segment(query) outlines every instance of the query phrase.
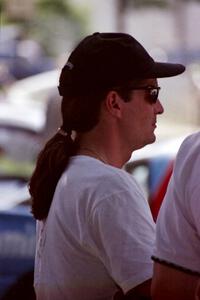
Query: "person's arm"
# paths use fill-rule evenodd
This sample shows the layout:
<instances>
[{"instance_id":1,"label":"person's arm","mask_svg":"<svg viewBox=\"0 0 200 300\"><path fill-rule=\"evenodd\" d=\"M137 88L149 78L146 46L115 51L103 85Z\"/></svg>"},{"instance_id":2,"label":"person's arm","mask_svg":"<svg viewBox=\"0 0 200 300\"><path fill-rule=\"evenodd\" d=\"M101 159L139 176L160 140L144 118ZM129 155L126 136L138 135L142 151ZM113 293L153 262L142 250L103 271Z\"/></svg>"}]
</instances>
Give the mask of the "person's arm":
<instances>
[{"instance_id":1,"label":"person's arm","mask_svg":"<svg viewBox=\"0 0 200 300\"><path fill-rule=\"evenodd\" d=\"M196 285L195 296L195 300L199 300L200 298L200 278L198 281L197 287Z\"/></svg>"},{"instance_id":2,"label":"person's arm","mask_svg":"<svg viewBox=\"0 0 200 300\"><path fill-rule=\"evenodd\" d=\"M122 290L119 290L114 297L113 300L149 300L151 299L150 295L151 287L151 279L142 283L129 291L128 291L126 295L123 294Z\"/></svg>"},{"instance_id":3,"label":"person's arm","mask_svg":"<svg viewBox=\"0 0 200 300\"><path fill-rule=\"evenodd\" d=\"M152 281L151 289L152 299L155 300L179 300L177 299L186 300L197 300L200 298L194 298L197 291L197 287L198 283L200 277L177 269L157 262L154 262L154 273Z\"/></svg>"},{"instance_id":4,"label":"person's arm","mask_svg":"<svg viewBox=\"0 0 200 300\"><path fill-rule=\"evenodd\" d=\"M151 298L151 279L146 281L132 289L125 295L125 299L128 300L150 300Z\"/></svg>"}]
</instances>

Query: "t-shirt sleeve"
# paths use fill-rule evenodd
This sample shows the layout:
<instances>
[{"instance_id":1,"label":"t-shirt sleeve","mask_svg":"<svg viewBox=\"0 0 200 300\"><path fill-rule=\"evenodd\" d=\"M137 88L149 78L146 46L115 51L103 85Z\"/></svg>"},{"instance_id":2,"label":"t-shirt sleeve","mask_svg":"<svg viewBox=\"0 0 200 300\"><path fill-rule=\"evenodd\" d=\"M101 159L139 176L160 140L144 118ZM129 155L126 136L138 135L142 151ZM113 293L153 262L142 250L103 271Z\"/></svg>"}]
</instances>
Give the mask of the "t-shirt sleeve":
<instances>
[{"instance_id":1,"label":"t-shirt sleeve","mask_svg":"<svg viewBox=\"0 0 200 300\"><path fill-rule=\"evenodd\" d=\"M199 223L200 203L199 199L200 191L199 179L200 177L200 162L199 147L194 142L199 140L195 136L191 136L182 145L177 156L174 171L172 176L162 205L158 216L156 228L156 244L153 257L162 263L166 263L186 271L189 272L200 273L200 237L200 227Z\"/></svg>"},{"instance_id":2,"label":"t-shirt sleeve","mask_svg":"<svg viewBox=\"0 0 200 300\"><path fill-rule=\"evenodd\" d=\"M152 277L152 262L151 257L155 239L155 227L148 204L142 193L137 188L133 191L122 191L112 195L102 200L94 210L91 217L91 227L96 250L105 267L110 275L118 285L122 288L125 293L131 289Z\"/></svg>"}]
</instances>

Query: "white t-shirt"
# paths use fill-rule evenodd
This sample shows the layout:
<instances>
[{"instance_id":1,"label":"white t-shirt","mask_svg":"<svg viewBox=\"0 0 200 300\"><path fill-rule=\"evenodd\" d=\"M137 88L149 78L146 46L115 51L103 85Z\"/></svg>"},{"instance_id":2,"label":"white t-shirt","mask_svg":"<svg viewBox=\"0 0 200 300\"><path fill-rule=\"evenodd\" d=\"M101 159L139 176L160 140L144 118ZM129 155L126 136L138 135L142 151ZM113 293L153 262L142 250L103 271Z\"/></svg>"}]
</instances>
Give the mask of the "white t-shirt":
<instances>
[{"instance_id":1,"label":"white t-shirt","mask_svg":"<svg viewBox=\"0 0 200 300\"><path fill-rule=\"evenodd\" d=\"M58 183L49 214L45 222L38 222L34 286L36 290L38 300L97 300L111 300L117 289L117 284L126 292L152 277L152 264L151 257L155 240L155 225L152 218L148 203L139 187L131 175L125 171L105 164L93 158L86 156L75 156L70 159L70 163Z\"/></svg>"},{"instance_id":2,"label":"white t-shirt","mask_svg":"<svg viewBox=\"0 0 200 300\"><path fill-rule=\"evenodd\" d=\"M154 252L155 260L156 258L164 262L174 264L175 267L180 267L188 271L196 272L200 274L200 132L187 137L180 148L177 156L173 174L170 181L167 191L158 216L156 228L157 232L156 241L156 248Z\"/></svg>"}]
</instances>

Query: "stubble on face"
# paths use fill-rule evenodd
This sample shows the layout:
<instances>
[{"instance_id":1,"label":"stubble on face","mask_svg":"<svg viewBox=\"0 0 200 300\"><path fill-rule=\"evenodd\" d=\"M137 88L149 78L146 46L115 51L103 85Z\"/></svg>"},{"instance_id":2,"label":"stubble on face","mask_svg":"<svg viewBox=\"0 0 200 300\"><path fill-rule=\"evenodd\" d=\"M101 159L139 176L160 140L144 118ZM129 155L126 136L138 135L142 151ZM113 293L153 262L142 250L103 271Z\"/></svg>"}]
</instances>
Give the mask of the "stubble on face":
<instances>
[{"instance_id":1,"label":"stubble on face","mask_svg":"<svg viewBox=\"0 0 200 300\"><path fill-rule=\"evenodd\" d=\"M133 151L141 148L148 144L155 142L156 138L154 131L156 130L157 114L155 108L155 104L151 104L147 99L148 95L145 90L133 90L132 92L131 99L127 106L127 119L126 121L130 139L129 141ZM149 79L141 82L139 86L158 86L157 79Z\"/></svg>"}]
</instances>

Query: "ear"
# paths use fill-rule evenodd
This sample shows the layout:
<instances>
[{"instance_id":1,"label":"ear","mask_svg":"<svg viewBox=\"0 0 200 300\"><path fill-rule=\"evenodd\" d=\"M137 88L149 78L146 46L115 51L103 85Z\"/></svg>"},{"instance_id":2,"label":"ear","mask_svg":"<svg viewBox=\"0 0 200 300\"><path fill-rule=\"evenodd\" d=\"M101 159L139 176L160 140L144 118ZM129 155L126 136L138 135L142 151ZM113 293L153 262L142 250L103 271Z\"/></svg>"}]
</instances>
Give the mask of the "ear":
<instances>
[{"instance_id":1,"label":"ear","mask_svg":"<svg viewBox=\"0 0 200 300\"><path fill-rule=\"evenodd\" d=\"M105 100L105 104L107 111L113 115L114 116L119 117L117 118L121 117L122 113L122 109L123 103L124 102L116 91L110 91L107 95L106 99Z\"/></svg>"}]
</instances>

